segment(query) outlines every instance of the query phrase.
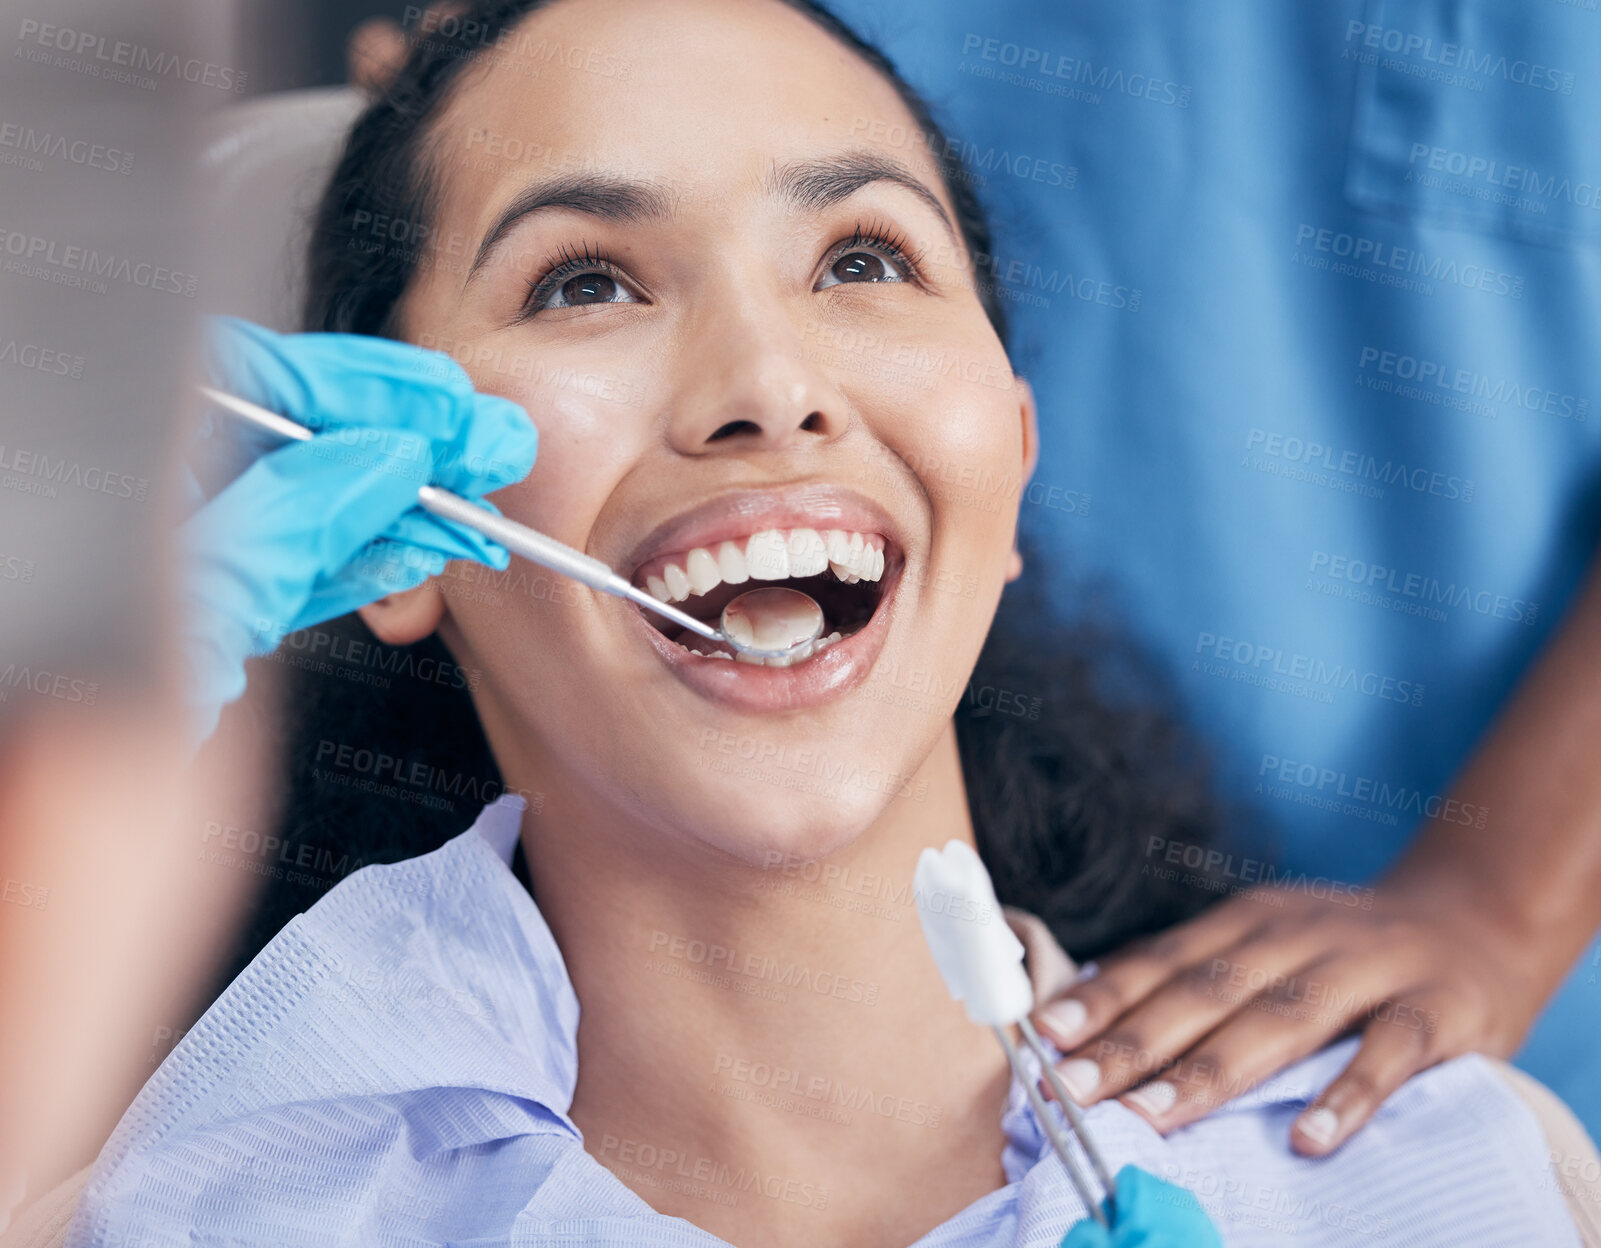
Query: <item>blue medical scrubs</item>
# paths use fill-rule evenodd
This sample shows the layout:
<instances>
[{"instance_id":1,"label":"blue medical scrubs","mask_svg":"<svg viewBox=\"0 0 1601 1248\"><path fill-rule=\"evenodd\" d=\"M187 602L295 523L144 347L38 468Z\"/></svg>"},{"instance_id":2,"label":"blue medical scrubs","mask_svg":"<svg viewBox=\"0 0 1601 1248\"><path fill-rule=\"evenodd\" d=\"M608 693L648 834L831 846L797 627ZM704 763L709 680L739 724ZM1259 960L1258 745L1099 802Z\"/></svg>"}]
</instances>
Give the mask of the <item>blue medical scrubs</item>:
<instances>
[{"instance_id":1,"label":"blue medical scrubs","mask_svg":"<svg viewBox=\"0 0 1601 1248\"><path fill-rule=\"evenodd\" d=\"M1574 597L1601 531L1601 15L1596 0L1345 0L1339 3L1056 0L840 0L836 9L889 52L953 131L999 228L986 269L1014 320L1014 359L1038 391L1044 449L1023 506L1025 528L1051 553L1065 604L1103 584L1213 746L1225 792L1254 815L1276 863L1348 881L1368 880L1396 857L1426 814L1469 825L1496 815L1447 802L1450 779L1545 645ZM1519 1058L1601 1135L1601 944L1584 954ZM863 133L897 141L892 119L860 118Z\"/></svg>"}]
</instances>

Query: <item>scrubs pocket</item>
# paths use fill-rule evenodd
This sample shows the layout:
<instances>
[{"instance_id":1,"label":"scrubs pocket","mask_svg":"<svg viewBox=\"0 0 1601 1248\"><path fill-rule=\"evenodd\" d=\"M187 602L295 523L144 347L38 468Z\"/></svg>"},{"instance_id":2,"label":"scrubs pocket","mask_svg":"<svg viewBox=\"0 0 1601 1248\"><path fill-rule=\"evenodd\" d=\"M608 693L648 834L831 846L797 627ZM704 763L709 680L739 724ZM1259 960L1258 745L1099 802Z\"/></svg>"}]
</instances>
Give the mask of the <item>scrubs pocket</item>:
<instances>
[{"instance_id":1,"label":"scrubs pocket","mask_svg":"<svg viewBox=\"0 0 1601 1248\"><path fill-rule=\"evenodd\" d=\"M1597 0L1369 0L1362 16L1346 22L1342 55L1357 62L1353 126L1346 173L1346 197L1358 208L1400 220L1497 234L1528 242L1562 246L1601 242L1601 16Z\"/></svg>"}]
</instances>

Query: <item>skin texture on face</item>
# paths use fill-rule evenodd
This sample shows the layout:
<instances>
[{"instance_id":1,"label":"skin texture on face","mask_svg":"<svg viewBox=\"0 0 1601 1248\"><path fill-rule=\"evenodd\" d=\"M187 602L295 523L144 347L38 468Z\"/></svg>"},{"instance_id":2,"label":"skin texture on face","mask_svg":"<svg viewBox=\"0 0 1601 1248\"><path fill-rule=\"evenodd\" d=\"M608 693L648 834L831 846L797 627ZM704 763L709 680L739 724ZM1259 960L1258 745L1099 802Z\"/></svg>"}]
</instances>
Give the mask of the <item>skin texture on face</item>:
<instances>
[{"instance_id":1,"label":"skin texture on face","mask_svg":"<svg viewBox=\"0 0 1601 1248\"><path fill-rule=\"evenodd\" d=\"M538 462L527 480L494 496L503 512L630 574L643 538L687 509L743 491L779 491L799 507L793 523L834 528L821 487L852 492L881 511L904 566L881 608L888 626L873 662L827 666L811 705L754 712L709 698L677 677L649 642L635 607L541 575L491 602L437 584L367 611L379 634L403 641L437 626L462 665L486 674L476 704L510 785L545 795L549 807L706 845L755 863L771 852L827 854L861 835L929 756L972 669L1008 570L1020 489L1032 457L1032 403L981 309L936 165L921 145L874 143L867 135L916 133L891 85L803 16L774 3L739 0L564 0L522 22L511 41L480 53L432 131L428 149L439 192L428 257L400 310L404 337L450 351L482 389L522 403L541 431ZM845 760L882 781L782 791L711 766L732 733L740 753ZM557 185L565 202L520 216L480 255L483 242L533 184ZM634 185L612 195L613 216L582 210L584 177ZM904 707L882 693L912 673L935 696ZM923 189L848 171L892 169ZM544 270L577 257L532 296ZM972 481L988 483L982 506L973 506ZM586 53L541 60L546 48Z\"/></svg>"}]
</instances>

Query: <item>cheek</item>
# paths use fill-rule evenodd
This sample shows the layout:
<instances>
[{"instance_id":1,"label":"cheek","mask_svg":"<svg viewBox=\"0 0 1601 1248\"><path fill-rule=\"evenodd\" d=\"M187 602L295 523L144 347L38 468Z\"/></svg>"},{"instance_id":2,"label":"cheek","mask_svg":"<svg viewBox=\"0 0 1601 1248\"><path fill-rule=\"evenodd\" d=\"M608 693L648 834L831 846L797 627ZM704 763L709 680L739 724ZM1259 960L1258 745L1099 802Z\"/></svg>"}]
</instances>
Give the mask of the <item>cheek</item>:
<instances>
[{"instance_id":1,"label":"cheek","mask_svg":"<svg viewBox=\"0 0 1601 1248\"><path fill-rule=\"evenodd\" d=\"M999 554L1010 547L1023 485L1024 453L1021 399L1003 355L994 360L974 359L964 368L953 367L921 401L886 428L883 435L887 447L912 470L932 505L935 537L942 545L957 544L970 559L980 557L993 546Z\"/></svg>"},{"instance_id":2,"label":"cheek","mask_svg":"<svg viewBox=\"0 0 1601 1248\"><path fill-rule=\"evenodd\" d=\"M457 355L479 391L503 396L525 407L540 434L535 464L527 479L487 496L506 516L582 551L587 549L598 518L621 481L638 463L652 435L641 398L645 392L637 380L561 367L504 349L478 349L471 356ZM468 646L512 688L525 677L546 694L565 675L572 648L592 635L597 595L575 582L514 555L505 573L474 565L466 571L474 580L471 586L446 585L450 609ZM560 645L542 645L535 639L564 637Z\"/></svg>"},{"instance_id":3,"label":"cheek","mask_svg":"<svg viewBox=\"0 0 1601 1248\"><path fill-rule=\"evenodd\" d=\"M644 453L653 434L644 402L646 392L640 378L588 372L534 363L511 372L504 368L468 368L477 389L511 399L526 408L540 435L535 466L525 480L490 496L506 515L583 550L599 514L617 486Z\"/></svg>"},{"instance_id":4,"label":"cheek","mask_svg":"<svg viewBox=\"0 0 1601 1248\"><path fill-rule=\"evenodd\" d=\"M879 447L880 473L903 478L908 467L935 504L934 525L941 526L950 510L971 512L980 533L987 528L986 518L995 517L1008 532L1020 495L1023 464L1022 396L1005 352L975 300L923 307L920 315L889 324L837 325L818 328L813 358L828 370L866 416Z\"/></svg>"},{"instance_id":5,"label":"cheek","mask_svg":"<svg viewBox=\"0 0 1601 1248\"><path fill-rule=\"evenodd\" d=\"M613 490L640 457L652 436L648 399L652 392L648 353L572 344L534 347L528 340L528 326L492 324L483 310L461 305L448 272L429 270L404 305L401 321L408 339L447 354L466 371L477 391L507 398L525 408L539 433L536 461L526 480L488 496L507 516L583 550L595 521Z\"/></svg>"},{"instance_id":6,"label":"cheek","mask_svg":"<svg viewBox=\"0 0 1601 1248\"><path fill-rule=\"evenodd\" d=\"M1022 494L1024 443L1020 394L1002 354L971 359L964 367L953 365L918 405L884 430L885 445L917 477L917 485L928 498L932 520L928 563L913 574L913 590L920 606L926 661L941 672L968 671L982 644L1005 583Z\"/></svg>"},{"instance_id":7,"label":"cheek","mask_svg":"<svg viewBox=\"0 0 1601 1248\"><path fill-rule=\"evenodd\" d=\"M920 432L923 450L917 464L920 475L936 498L952 498L969 504L992 499L994 504L979 509L989 514L1006 509L1004 504L1015 503L1019 493L1023 456L1021 420L1014 400L1010 402L1001 392L970 385L957 387L949 419L927 423Z\"/></svg>"}]
</instances>

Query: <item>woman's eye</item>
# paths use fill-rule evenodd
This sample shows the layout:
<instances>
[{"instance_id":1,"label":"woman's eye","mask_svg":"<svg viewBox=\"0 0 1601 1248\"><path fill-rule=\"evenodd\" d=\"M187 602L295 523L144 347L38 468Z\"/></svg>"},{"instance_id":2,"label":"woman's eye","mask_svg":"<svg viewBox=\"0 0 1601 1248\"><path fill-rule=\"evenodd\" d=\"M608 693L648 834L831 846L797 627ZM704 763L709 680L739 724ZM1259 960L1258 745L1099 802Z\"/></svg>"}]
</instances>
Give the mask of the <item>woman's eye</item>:
<instances>
[{"instance_id":1,"label":"woman's eye","mask_svg":"<svg viewBox=\"0 0 1601 1248\"><path fill-rule=\"evenodd\" d=\"M907 276L898 263L874 251L857 249L840 256L827 270L818 284L818 290L842 284L865 282L897 282L907 280Z\"/></svg>"},{"instance_id":2,"label":"woman's eye","mask_svg":"<svg viewBox=\"0 0 1601 1248\"><path fill-rule=\"evenodd\" d=\"M641 300L620 281L608 273L591 269L564 277L559 275L545 280L531 293L526 309L528 313L563 308L618 303L637 303Z\"/></svg>"}]
</instances>

